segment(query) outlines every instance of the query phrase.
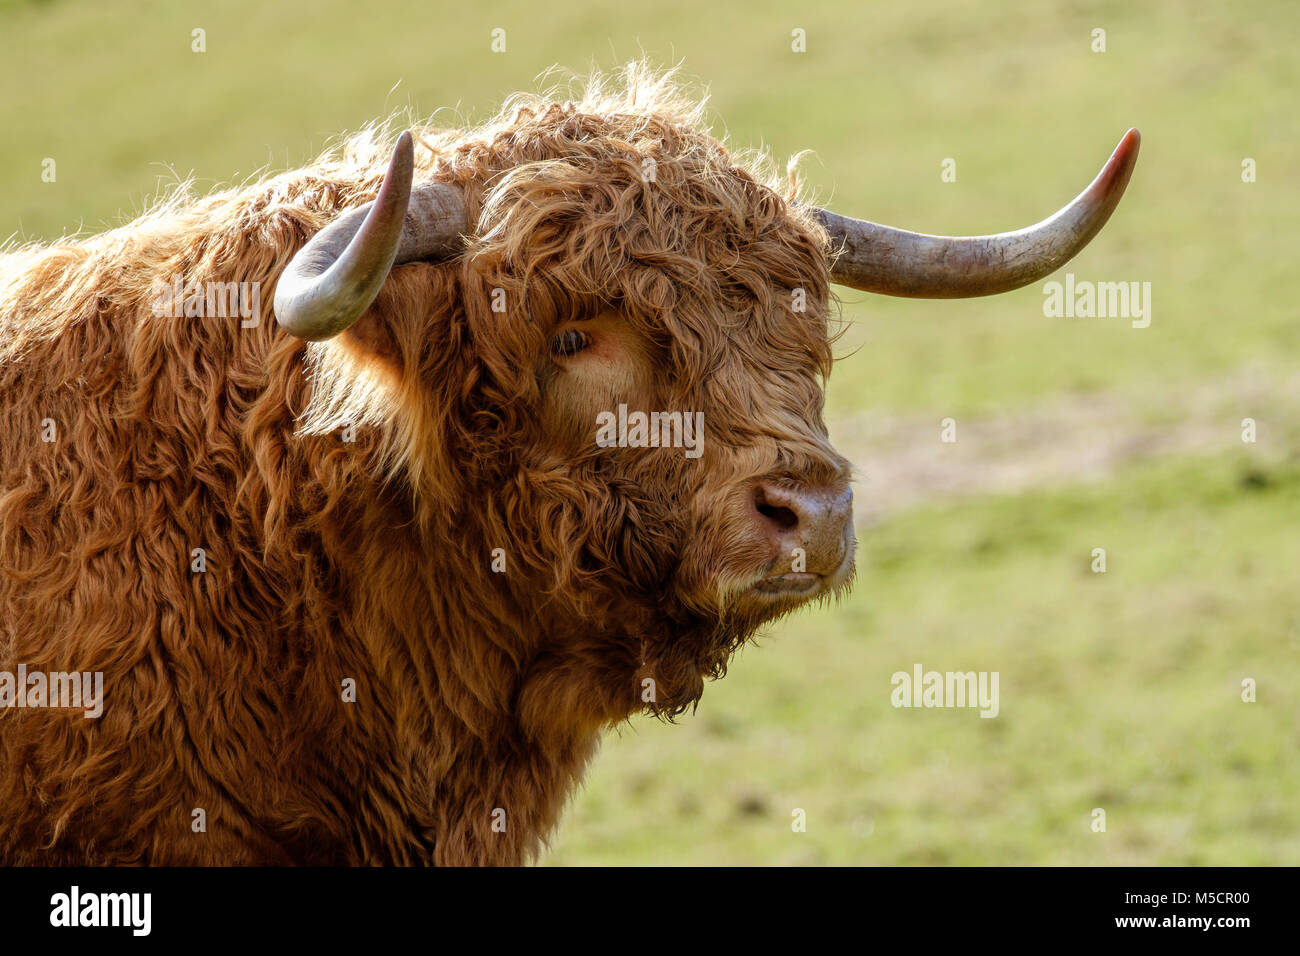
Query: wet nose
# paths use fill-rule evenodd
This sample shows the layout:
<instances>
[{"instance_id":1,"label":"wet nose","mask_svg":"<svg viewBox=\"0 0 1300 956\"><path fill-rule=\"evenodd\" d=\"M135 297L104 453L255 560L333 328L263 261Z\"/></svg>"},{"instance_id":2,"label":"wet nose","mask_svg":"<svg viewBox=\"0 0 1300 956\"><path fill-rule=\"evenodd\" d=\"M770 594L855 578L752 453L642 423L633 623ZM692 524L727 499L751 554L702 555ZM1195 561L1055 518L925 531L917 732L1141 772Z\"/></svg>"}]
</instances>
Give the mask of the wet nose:
<instances>
[{"instance_id":1,"label":"wet nose","mask_svg":"<svg viewBox=\"0 0 1300 956\"><path fill-rule=\"evenodd\" d=\"M791 560L795 548L803 548L808 573L829 574L840 567L848 547L852 515L852 491L847 483L828 486L790 485L764 480L755 485L753 503L761 532L776 546L778 567Z\"/></svg>"}]
</instances>

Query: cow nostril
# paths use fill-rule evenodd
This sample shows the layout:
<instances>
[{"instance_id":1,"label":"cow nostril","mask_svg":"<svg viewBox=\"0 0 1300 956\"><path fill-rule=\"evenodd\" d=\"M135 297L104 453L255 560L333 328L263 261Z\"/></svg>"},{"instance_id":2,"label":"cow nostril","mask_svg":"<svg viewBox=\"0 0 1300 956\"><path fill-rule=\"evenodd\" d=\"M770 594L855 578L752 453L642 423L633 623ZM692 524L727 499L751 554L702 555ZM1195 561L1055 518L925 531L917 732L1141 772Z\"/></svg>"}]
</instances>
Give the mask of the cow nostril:
<instances>
[{"instance_id":1,"label":"cow nostril","mask_svg":"<svg viewBox=\"0 0 1300 956\"><path fill-rule=\"evenodd\" d=\"M798 526L798 519L794 512L788 508L763 504L757 504L757 510L771 521L783 529L790 529Z\"/></svg>"},{"instance_id":2,"label":"cow nostril","mask_svg":"<svg viewBox=\"0 0 1300 956\"><path fill-rule=\"evenodd\" d=\"M764 490L761 486L755 490L754 505L759 514L765 517L780 530L789 530L795 528L799 525L799 518L796 512L790 508L780 504L773 503L766 495Z\"/></svg>"}]
</instances>

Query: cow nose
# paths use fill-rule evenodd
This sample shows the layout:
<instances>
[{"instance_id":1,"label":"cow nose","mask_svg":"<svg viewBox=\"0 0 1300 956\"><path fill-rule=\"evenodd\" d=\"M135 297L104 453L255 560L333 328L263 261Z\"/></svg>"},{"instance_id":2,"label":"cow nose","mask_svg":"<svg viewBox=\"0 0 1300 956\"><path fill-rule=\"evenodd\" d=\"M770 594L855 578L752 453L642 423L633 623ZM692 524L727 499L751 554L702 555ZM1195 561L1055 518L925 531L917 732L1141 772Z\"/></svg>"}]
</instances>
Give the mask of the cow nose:
<instances>
[{"instance_id":1,"label":"cow nose","mask_svg":"<svg viewBox=\"0 0 1300 956\"><path fill-rule=\"evenodd\" d=\"M753 502L760 528L778 550L777 567L781 567L791 560L795 548L803 548L807 573L830 574L841 566L849 543L849 532L852 516L852 490L846 483L829 486L791 486L771 481L761 481L755 485Z\"/></svg>"}]
</instances>

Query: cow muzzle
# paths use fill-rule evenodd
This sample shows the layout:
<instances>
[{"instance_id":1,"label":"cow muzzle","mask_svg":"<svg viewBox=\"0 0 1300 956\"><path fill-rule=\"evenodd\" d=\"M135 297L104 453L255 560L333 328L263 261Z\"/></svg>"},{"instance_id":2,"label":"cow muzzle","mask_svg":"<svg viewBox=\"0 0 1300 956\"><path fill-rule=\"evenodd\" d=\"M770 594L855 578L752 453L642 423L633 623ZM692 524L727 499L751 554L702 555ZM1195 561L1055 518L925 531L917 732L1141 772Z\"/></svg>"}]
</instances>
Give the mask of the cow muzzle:
<instances>
[{"instance_id":1,"label":"cow muzzle","mask_svg":"<svg viewBox=\"0 0 1300 956\"><path fill-rule=\"evenodd\" d=\"M855 541L852 522L852 491L846 482L820 486L800 485L765 480L755 483L752 499L752 518L756 531L764 540L772 556L762 575L751 589L755 594L775 598L809 598L830 591L847 580L852 570Z\"/></svg>"}]
</instances>

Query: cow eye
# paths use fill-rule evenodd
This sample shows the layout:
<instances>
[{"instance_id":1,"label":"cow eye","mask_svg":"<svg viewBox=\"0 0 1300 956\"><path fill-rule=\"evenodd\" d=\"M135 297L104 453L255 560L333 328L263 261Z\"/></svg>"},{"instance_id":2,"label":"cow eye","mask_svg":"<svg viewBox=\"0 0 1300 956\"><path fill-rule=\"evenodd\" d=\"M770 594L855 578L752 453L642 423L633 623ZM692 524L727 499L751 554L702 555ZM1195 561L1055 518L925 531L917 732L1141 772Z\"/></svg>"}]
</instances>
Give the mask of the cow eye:
<instances>
[{"instance_id":1,"label":"cow eye","mask_svg":"<svg viewBox=\"0 0 1300 956\"><path fill-rule=\"evenodd\" d=\"M565 357L570 357L579 353L586 349L590 343L587 334L577 329L570 328L559 332L551 339L550 346L554 355Z\"/></svg>"}]
</instances>

